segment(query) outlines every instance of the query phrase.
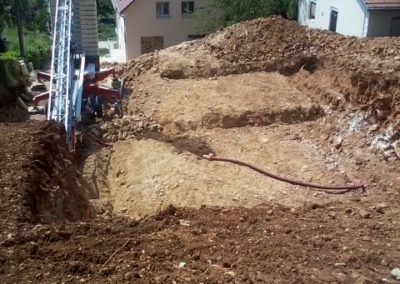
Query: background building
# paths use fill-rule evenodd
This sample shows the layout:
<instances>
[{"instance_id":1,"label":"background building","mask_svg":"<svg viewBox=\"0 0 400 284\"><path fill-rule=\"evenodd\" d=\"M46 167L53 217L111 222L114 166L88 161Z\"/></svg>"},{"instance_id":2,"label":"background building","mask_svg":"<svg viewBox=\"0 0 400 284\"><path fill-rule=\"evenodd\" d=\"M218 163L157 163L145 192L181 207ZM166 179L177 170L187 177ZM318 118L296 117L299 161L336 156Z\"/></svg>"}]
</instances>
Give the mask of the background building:
<instances>
[{"instance_id":1,"label":"background building","mask_svg":"<svg viewBox=\"0 0 400 284\"><path fill-rule=\"evenodd\" d=\"M193 15L196 9L200 9L205 6L206 0L185 1L179 0L162 1L150 0L112 0L116 13L116 32L118 40L118 47L125 52L127 60L135 58L141 55L141 54L168 47L197 37L194 27L194 20Z\"/></svg>"},{"instance_id":2,"label":"background building","mask_svg":"<svg viewBox=\"0 0 400 284\"><path fill-rule=\"evenodd\" d=\"M352 36L365 37L390 36L400 36L400 0L306 0L299 0L298 9L298 20L299 24L308 26L312 28L326 29L346 35Z\"/></svg>"}]
</instances>

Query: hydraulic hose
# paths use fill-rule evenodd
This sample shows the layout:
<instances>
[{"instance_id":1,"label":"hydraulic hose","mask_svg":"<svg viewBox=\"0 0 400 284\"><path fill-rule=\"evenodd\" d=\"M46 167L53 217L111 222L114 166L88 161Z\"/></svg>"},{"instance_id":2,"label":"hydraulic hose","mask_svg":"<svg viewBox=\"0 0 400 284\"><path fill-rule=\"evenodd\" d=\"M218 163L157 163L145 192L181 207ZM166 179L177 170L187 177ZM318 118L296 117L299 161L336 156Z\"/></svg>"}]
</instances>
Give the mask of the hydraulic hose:
<instances>
[{"instance_id":1,"label":"hydraulic hose","mask_svg":"<svg viewBox=\"0 0 400 284\"><path fill-rule=\"evenodd\" d=\"M327 185L319 185L305 182L296 180L289 178L284 177L268 172L250 164L237 160L216 157L213 153L208 155L203 155L203 159L204 158L210 161L216 161L233 163L234 164L247 167L255 171L272 178L280 181L295 185L318 189L323 190L329 193L345 193L349 191L358 189L362 189L366 186L362 184L352 185L335 186Z\"/></svg>"}]
</instances>

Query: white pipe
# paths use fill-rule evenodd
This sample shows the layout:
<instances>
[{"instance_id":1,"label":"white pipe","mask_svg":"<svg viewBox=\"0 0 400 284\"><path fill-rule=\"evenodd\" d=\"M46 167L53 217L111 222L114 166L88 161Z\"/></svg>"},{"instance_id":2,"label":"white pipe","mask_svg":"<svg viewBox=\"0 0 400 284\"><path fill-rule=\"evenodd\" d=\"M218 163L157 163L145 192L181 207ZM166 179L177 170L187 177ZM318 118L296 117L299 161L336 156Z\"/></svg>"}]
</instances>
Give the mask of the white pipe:
<instances>
[{"instance_id":1,"label":"white pipe","mask_svg":"<svg viewBox=\"0 0 400 284\"><path fill-rule=\"evenodd\" d=\"M55 16L54 20L53 29L53 41L52 56L51 65L50 80L49 95L48 104L47 119L50 120L51 116L51 103L53 86L54 70L55 51L56 39L57 24L58 10L59 0L56 0Z\"/></svg>"}]
</instances>

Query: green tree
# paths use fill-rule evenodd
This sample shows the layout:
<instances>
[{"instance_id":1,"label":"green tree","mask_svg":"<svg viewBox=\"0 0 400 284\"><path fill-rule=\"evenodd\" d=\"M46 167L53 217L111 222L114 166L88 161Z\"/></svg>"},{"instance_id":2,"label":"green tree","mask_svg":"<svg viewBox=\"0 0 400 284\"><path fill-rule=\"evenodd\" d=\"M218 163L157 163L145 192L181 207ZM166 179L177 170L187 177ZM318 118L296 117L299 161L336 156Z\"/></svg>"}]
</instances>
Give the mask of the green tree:
<instances>
[{"instance_id":1,"label":"green tree","mask_svg":"<svg viewBox=\"0 0 400 284\"><path fill-rule=\"evenodd\" d=\"M48 32L49 13L47 0L19 0L20 5L21 9L21 18L24 28L33 31ZM16 10L15 1L5 1L10 2L9 6L10 8L5 14L4 20L8 25L12 26L16 26Z\"/></svg>"},{"instance_id":2,"label":"green tree","mask_svg":"<svg viewBox=\"0 0 400 284\"><path fill-rule=\"evenodd\" d=\"M99 39L102 40L107 40L108 38L112 38L115 37L115 12L111 2L111 0L98 0L98 19Z\"/></svg>"},{"instance_id":3,"label":"green tree","mask_svg":"<svg viewBox=\"0 0 400 284\"><path fill-rule=\"evenodd\" d=\"M16 26L17 22L16 11L16 5L17 1L13 0L0 0L0 59L17 59L21 54L21 41L19 39L23 37L24 45L24 52L22 52L27 62L33 62L35 67L40 67L47 63L51 54L51 43L48 31L49 14L48 11L48 0L18 0L20 7L20 12L22 28L18 34Z\"/></svg>"},{"instance_id":4,"label":"green tree","mask_svg":"<svg viewBox=\"0 0 400 284\"><path fill-rule=\"evenodd\" d=\"M272 15L280 15L289 19L295 19L297 7L297 0L209 0L206 9L196 11L197 22L196 26L199 33L210 33L222 27L228 26L238 22L249 20L261 17L266 17Z\"/></svg>"},{"instance_id":5,"label":"green tree","mask_svg":"<svg viewBox=\"0 0 400 284\"><path fill-rule=\"evenodd\" d=\"M5 52L6 48L6 41L3 37L3 32L6 25L7 21L9 18L11 5L9 5L8 0L0 0L0 53Z\"/></svg>"}]
</instances>

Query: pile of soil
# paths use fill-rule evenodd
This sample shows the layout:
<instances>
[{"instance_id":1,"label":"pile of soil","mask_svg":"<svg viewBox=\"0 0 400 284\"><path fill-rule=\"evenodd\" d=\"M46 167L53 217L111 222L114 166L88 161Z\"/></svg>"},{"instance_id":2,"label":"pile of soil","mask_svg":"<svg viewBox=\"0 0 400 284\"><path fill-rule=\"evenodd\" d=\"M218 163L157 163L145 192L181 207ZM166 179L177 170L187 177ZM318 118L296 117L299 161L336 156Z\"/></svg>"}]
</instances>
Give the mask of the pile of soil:
<instances>
[{"instance_id":1,"label":"pile of soil","mask_svg":"<svg viewBox=\"0 0 400 284\"><path fill-rule=\"evenodd\" d=\"M335 33L299 26L295 21L288 21L280 17L274 16L237 24L227 28L206 38L203 43L218 59L222 60L227 73L236 73L243 67L243 72L254 71L279 71L285 74L291 74L296 72L301 68L312 71L322 63L328 63L346 70L356 70L382 71L394 75L396 71L400 71L400 41L396 38L372 39L358 39L354 37L346 37Z\"/></svg>"},{"instance_id":2,"label":"pile of soil","mask_svg":"<svg viewBox=\"0 0 400 284\"><path fill-rule=\"evenodd\" d=\"M140 57L122 68L121 75L133 89L133 95L127 99L124 113L130 116L153 117L155 123L160 125L161 136L147 136L151 141L136 141L147 135L131 134L125 142L115 144L109 174L110 189L118 212L125 212L132 217L142 216L140 208L146 208L145 213L166 207L170 202L179 206L199 207L204 201L207 205L230 206L234 198L237 206L257 204L270 197L265 191L266 184L254 178L247 182L249 175L234 167L222 172L215 170L222 178L209 179L210 173L192 152L177 153L167 140L205 141L218 155L244 159L266 169L275 170L286 176L305 177L302 167L292 168L292 161L303 163L316 183L327 183L326 176L341 183L359 181L374 184L373 190L379 190L382 184L376 186L375 167L382 167L386 173L397 172L385 163L398 163L400 157L397 149L400 144L400 98L399 79L395 72L400 71L400 40L395 38L358 39L325 31L308 29L279 17L274 16L237 24L210 35L203 39L182 44ZM306 194L301 196L291 193L289 198L279 197L280 202L295 199L299 203L309 200ZM208 192L210 188L218 188L221 198L214 199ZM317 156L319 163L314 171L311 166ZM240 191L245 192L239 199L235 194ZM287 189L274 184L277 191ZM364 173L359 171L361 165L366 167ZM109 135L104 132L104 139L109 140ZM223 179L230 180L221 186ZM399 181L390 178L395 185Z\"/></svg>"},{"instance_id":3,"label":"pile of soil","mask_svg":"<svg viewBox=\"0 0 400 284\"><path fill-rule=\"evenodd\" d=\"M293 80L301 84L307 83L309 92L318 89L321 73L329 73L332 87L340 88L342 93L347 97L347 103L354 107L359 107L371 110L376 118L381 122L391 121L400 129L400 92L398 88L400 83L398 75L400 68L400 40L396 38L386 38L360 39L342 36L335 33L302 27L293 22L287 21L279 17L272 17L265 19L260 19L241 24L237 24L211 36L204 43L215 57L222 61L226 73L257 71L276 71L287 75L296 74L301 68L312 73L318 71L315 75L307 76L315 80ZM342 83L343 78L349 78L350 84ZM326 98L313 96L317 100L323 100Z\"/></svg>"},{"instance_id":4,"label":"pile of soil","mask_svg":"<svg viewBox=\"0 0 400 284\"><path fill-rule=\"evenodd\" d=\"M276 71L285 75L297 75L298 71L303 71L301 78L293 80L310 92L318 93L312 97L317 101L329 102L330 98L323 93L314 92L319 88L319 79L325 79L327 85L334 89L339 89L346 99L346 105L352 108L356 107L370 110L381 123L394 123L400 131L400 93L398 89L399 81L397 74L400 70L400 38L386 38L358 39L354 37L347 37L327 31L311 29L297 25L294 21L288 21L280 17L275 16L236 24L198 41L184 43L158 52L144 55L132 61L121 69L120 73L127 82L127 86L134 88L135 82L140 76L148 71L158 73L161 77L172 79L199 78L247 73L257 71Z\"/></svg>"}]
</instances>

